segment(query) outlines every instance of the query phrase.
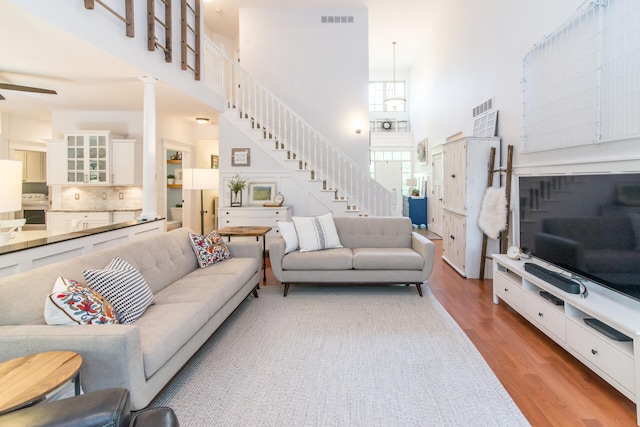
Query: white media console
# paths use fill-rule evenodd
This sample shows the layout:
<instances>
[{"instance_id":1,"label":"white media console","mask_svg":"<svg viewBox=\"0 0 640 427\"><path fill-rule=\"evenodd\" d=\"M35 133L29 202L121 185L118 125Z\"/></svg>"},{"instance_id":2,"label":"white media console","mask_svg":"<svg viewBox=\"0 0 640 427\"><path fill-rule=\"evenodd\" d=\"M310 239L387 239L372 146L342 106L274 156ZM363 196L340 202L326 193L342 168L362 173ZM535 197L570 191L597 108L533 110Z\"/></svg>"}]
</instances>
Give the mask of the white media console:
<instances>
[{"instance_id":1,"label":"white media console","mask_svg":"<svg viewBox=\"0 0 640 427\"><path fill-rule=\"evenodd\" d=\"M558 344L635 403L637 410L637 422L640 426L640 407L638 398L640 391L640 303L589 281L581 280L589 292L585 299L576 294L569 294L524 270L524 262L534 262L554 271L561 271L550 264L535 259L514 260L505 255L493 255L493 298L495 305L501 299ZM586 324L584 319L596 319L628 337L628 341L615 340ZM562 301L551 302L548 293ZM540 292L547 292L546 299Z\"/></svg>"}]
</instances>

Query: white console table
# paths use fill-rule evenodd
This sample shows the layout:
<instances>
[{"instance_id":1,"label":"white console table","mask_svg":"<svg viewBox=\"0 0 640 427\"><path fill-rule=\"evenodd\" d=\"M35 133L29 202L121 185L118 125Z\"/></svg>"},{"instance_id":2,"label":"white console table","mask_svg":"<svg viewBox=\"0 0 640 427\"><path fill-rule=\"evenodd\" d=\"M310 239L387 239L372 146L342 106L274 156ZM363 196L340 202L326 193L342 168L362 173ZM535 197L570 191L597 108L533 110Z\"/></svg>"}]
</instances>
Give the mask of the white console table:
<instances>
[{"instance_id":1,"label":"white console table","mask_svg":"<svg viewBox=\"0 0 640 427\"><path fill-rule=\"evenodd\" d=\"M246 207L223 207L219 208L218 213L219 228L230 227L253 226L268 226L273 228L266 235L266 248L268 251L270 244L279 234L279 229L277 225L279 221L291 221L292 208L289 206L265 207L259 206L250 206ZM236 239L252 239L240 237Z\"/></svg>"},{"instance_id":2,"label":"white console table","mask_svg":"<svg viewBox=\"0 0 640 427\"><path fill-rule=\"evenodd\" d=\"M551 270L560 271L556 268L538 260L513 260L505 255L493 255L493 300L496 305L501 299L558 344L636 404L638 425L640 425L639 395L640 389L640 303L588 281L583 282L588 291L588 296L582 299L580 295L567 293L524 270L524 262L535 262ZM631 341L619 341L611 339L583 322L585 318L594 318L630 337ZM540 291L546 291L564 302L564 305L556 305L541 296Z\"/></svg>"}]
</instances>

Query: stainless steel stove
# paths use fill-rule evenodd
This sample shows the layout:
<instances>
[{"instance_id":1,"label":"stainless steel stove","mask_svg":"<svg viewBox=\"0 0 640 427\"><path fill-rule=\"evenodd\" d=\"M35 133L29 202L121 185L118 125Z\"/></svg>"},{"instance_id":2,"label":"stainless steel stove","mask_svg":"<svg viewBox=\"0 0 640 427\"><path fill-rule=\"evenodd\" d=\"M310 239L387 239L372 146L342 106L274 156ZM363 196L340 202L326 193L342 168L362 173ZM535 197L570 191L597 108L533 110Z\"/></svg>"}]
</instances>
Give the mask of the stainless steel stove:
<instances>
[{"instance_id":1,"label":"stainless steel stove","mask_svg":"<svg viewBox=\"0 0 640 427\"><path fill-rule=\"evenodd\" d=\"M37 193L23 193L22 198L22 212L23 216L26 220L25 229L46 229L46 212L49 206L49 199L47 194Z\"/></svg>"}]
</instances>

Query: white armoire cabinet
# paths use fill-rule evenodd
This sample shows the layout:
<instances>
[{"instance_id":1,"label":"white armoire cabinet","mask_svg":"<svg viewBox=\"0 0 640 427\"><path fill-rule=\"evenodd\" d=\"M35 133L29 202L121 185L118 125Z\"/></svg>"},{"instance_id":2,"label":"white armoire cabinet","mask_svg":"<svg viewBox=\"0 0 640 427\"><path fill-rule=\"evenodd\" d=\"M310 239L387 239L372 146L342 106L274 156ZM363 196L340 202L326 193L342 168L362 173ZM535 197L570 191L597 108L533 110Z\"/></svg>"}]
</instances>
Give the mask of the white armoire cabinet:
<instances>
[{"instance_id":1,"label":"white armoire cabinet","mask_svg":"<svg viewBox=\"0 0 640 427\"><path fill-rule=\"evenodd\" d=\"M455 136L448 139L443 148L443 191L444 195L442 203L443 215L443 253L442 258L463 276L469 278L478 278L482 253L482 232L478 225L479 214L488 180L488 168L491 146L496 148L496 169L499 165L500 157L500 137L471 137ZM498 242L490 240L487 253L498 253ZM491 271L491 265L487 264L485 271ZM499 180L494 178L494 185L498 186Z\"/></svg>"}]
</instances>

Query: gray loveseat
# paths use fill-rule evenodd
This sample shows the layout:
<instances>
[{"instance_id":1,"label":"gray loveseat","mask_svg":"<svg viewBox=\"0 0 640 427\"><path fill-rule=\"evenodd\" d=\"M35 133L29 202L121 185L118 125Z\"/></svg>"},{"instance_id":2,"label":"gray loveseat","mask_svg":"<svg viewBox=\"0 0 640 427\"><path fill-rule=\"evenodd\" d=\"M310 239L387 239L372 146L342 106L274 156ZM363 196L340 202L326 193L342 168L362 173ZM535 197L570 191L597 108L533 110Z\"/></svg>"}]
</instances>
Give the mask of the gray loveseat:
<instances>
[{"instance_id":1,"label":"gray loveseat","mask_svg":"<svg viewBox=\"0 0 640 427\"><path fill-rule=\"evenodd\" d=\"M111 388L126 388L130 391L132 409L137 410L146 407L150 402L246 297L252 292L257 296L256 289L260 281L261 248L258 242L232 242L227 245L234 258L200 269L188 237L189 229L182 228L169 232L142 239L0 279L0 361L38 352L58 350L74 351L82 355L81 383L85 392ZM84 282L82 270L103 268L116 256L128 261L143 275L154 295L154 302L137 321L131 324L71 326L47 325L44 318L44 302L59 275Z\"/></svg>"},{"instance_id":2,"label":"gray loveseat","mask_svg":"<svg viewBox=\"0 0 640 427\"><path fill-rule=\"evenodd\" d=\"M435 246L429 239L413 231L410 219L405 217L335 217L334 222L342 247L311 252L302 252L298 250L285 254L285 243L283 237L279 237L269 246L269 255L272 271L277 280L284 284L284 296L286 297L291 284L311 283L316 284L356 283L363 284L414 284L422 297L421 286L429 277L433 269Z\"/></svg>"}]
</instances>

